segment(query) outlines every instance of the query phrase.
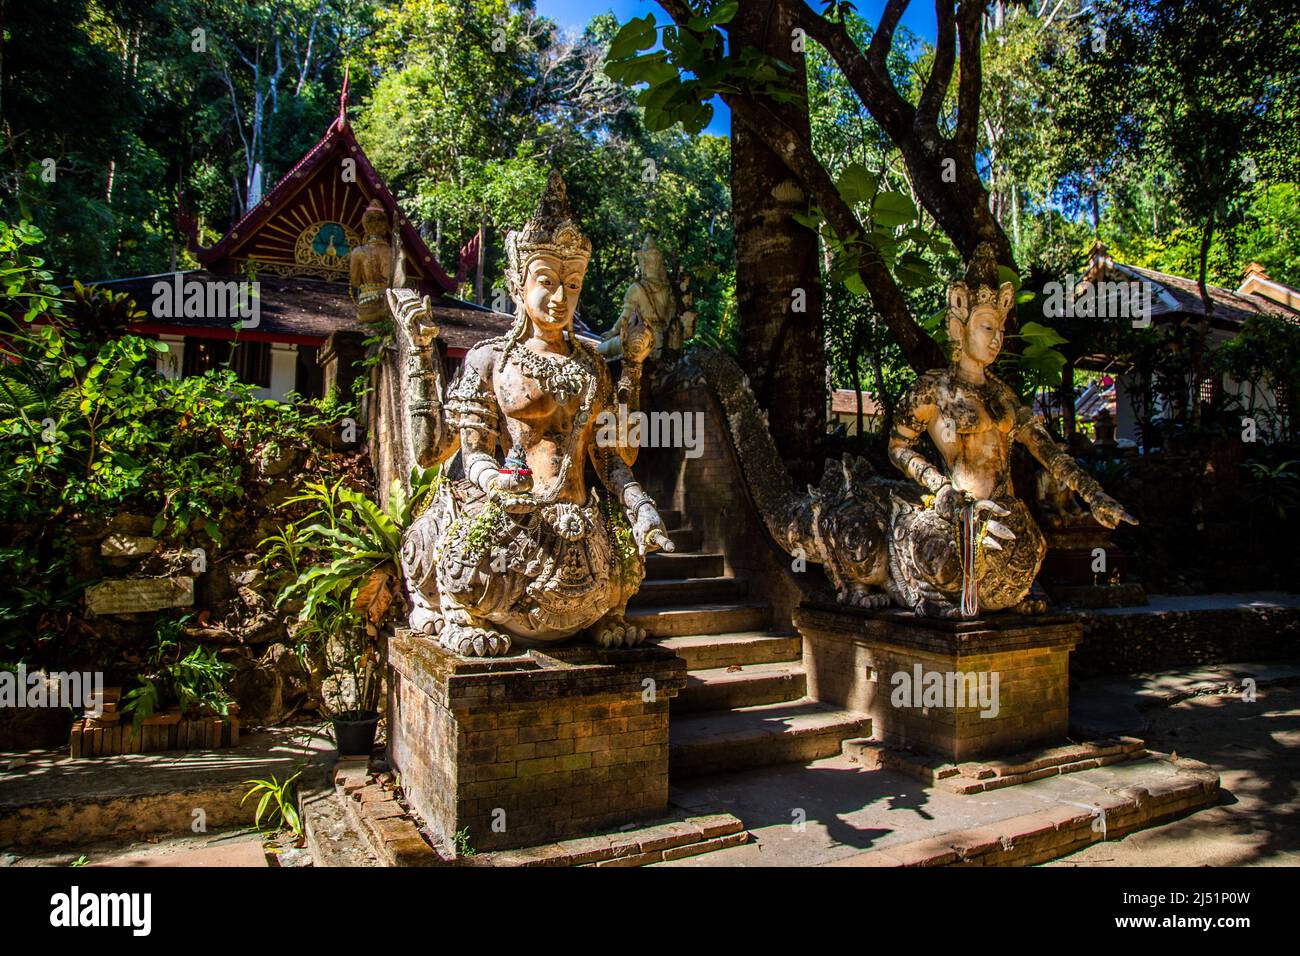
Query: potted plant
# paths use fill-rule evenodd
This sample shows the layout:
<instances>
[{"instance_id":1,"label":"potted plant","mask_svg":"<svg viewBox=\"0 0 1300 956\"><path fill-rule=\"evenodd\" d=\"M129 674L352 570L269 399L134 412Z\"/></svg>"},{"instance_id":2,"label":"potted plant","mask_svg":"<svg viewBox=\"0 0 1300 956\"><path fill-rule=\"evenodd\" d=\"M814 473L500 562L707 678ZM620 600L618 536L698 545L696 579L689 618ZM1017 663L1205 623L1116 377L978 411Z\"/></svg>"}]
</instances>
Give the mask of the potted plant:
<instances>
[{"instance_id":1,"label":"potted plant","mask_svg":"<svg viewBox=\"0 0 1300 956\"><path fill-rule=\"evenodd\" d=\"M302 655L313 654L329 671L322 689L341 755L368 754L373 746L383 674L378 643L379 632L400 592L400 554L402 535L423 499L436 487L439 471L413 470L408 494L400 482L394 480L383 509L341 479L333 484L308 482L303 493L290 498L284 505L312 504L311 512L265 542L268 560L280 560L293 577L278 596L277 605L301 601L295 635Z\"/></svg>"},{"instance_id":2,"label":"potted plant","mask_svg":"<svg viewBox=\"0 0 1300 956\"><path fill-rule=\"evenodd\" d=\"M340 756L369 755L373 749L379 715L378 702L381 685L379 661L374 633L375 627L345 596L330 595L321 598L316 604L312 616L302 622L295 634L301 648L313 648L329 674L322 683L322 693Z\"/></svg>"}]
</instances>

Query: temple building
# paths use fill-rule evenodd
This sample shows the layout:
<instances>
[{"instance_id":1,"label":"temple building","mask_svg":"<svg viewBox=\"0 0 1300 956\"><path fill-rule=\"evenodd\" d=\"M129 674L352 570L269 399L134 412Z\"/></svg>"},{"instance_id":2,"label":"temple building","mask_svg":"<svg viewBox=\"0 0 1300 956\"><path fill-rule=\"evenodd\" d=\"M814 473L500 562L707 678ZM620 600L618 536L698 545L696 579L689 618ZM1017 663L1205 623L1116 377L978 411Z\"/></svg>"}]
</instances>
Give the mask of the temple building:
<instances>
[{"instance_id":1,"label":"temple building","mask_svg":"<svg viewBox=\"0 0 1300 956\"><path fill-rule=\"evenodd\" d=\"M455 364L476 342L505 332L512 318L455 298L456 281L443 269L364 154L346 117L346 85L337 116L320 141L212 247L200 247L194 220L181 216L200 268L100 282L107 289L130 292L147 316L131 326L132 333L159 338L171 347L159 359L159 370L170 377L198 374L228 362L242 380L257 387L260 397L281 400L291 393L318 398L331 384L329 369L342 341L354 352L362 338L376 332L357 316L382 307L382 282L358 282L357 263L385 258L391 248L400 248L406 285L430 296L450 363ZM382 225L383 235L368 234L364 221ZM255 297L239 285L256 280ZM377 251L368 260L362 250L372 244Z\"/></svg>"},{"instance_id":2,"label":"temple building","mask_svg":"<svg viewBox=\"0 0 1300 956\"><path fill-rule=\"evenodd\" d=\"M1115 261L1104 244L1097 242L1091 252L1088 267L1075 289L1077 294L1091 285L1095 288L1144 287L1148 290L1149 320L1153 327L1200 321L1206 312L1196 279L1172 275ZM1269 278L1260 265L1251 263L1236 290L1209 284L1207 288L1213 304L1207 350L1237 336L1246 321L1258 315L1270 315L1300 324L1300 291ZM1142 445L1139 410L1144 389L1139 373L1106 356L1093 356L1079 363L1079 367L1101 371L1116 380L1113 407L1118 440ZM1251 386L1211 371L1200 384L1199 397L1204 403L1223 397L1241 395L1244 401ZM1252 398L1256 408L1287 418L1295 411L1288 406L1288 397L1263 384ZM1152 418L1158 422L1172 413L1157 399Z\"/></svg>"}]
</instances>

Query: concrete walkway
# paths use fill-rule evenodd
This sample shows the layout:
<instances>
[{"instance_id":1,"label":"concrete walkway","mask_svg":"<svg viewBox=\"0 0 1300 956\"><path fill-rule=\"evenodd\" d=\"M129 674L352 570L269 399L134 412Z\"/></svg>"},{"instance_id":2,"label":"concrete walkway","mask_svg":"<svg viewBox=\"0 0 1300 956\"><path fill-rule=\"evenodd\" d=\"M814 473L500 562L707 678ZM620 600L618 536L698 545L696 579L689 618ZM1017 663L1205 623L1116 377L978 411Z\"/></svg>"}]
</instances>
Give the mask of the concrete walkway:
<instances>
[{"instance_id":1,"label":"concrete walkway","mask_svg":"<svg viewBox=\"0 0 1300 956\"><path fill-rule=\"evenodd\" d=\"M1300 865L1300 688L1300 665L1246 663L1088 682L1075 690L1074 702L1091 715L1097 725L1111 730L1139 731L1152 749L1204 761L1220 774L1222 793L1219 804L1175 822L1086 848L1051 865ZM1062 805L1089 807L1098 796L1122 787L1148 786L1170 770L1147 761L1096 769L982 794L961 796L926 787L910 777L886 770L866 771L839 755L804 766L793 765L701 780L673 790L673 802L700 813L706 808L734 813L747 824L756 842L664 866L822 866L870 849L885 849ZM1243 700L1242 683L1247 676L1255 679L1254 701Z\"/></svg>"},{"instance_id":2,"label":"concrete walkway","mask_svg":"<svg viewBox=\"0 0 1300 956\"><path fill-rule=\"evenodd\" d=\"M121 845L134 840L188 838L200 825L213 832L251 825L255 805L250 801L241 805L250 779L275 777L282 782L299 769L333 758L333 742L316 734L315 726L269 728L243 738L234 748L76 758L55 750L0 754L0 846L44 850L62 846L74 850L111 840Z\"/></svg>"},{"instance_id":3,"label":"concrete walkway","mask_svg":"<svg viewBox=\"0 0 1300 956\"><path fill-rule=\"evenodd\" d=\"M1300 866L1300 687L1284 685L1267 686L1260 683L1253 702L1244 700L1241 692L1188 697L1166 708L1144 712L1149 724L1143 735L1152 747L1179 752L1207 763L1219 772L1223 797L1218 805L1188 818L1134 834L1121 841L1094 845L1049 865L1062 866Z\"/></svg>"}]
</instances>

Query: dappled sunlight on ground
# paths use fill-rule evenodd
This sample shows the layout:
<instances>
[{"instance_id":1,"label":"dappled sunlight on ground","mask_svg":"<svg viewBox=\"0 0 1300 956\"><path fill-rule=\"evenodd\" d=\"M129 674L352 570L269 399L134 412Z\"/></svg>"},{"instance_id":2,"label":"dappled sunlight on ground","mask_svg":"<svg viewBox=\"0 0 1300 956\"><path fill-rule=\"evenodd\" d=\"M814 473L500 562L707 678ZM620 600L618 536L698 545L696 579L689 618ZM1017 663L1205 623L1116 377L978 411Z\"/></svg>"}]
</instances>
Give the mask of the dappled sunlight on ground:
<instances>
[{"instance_id":1,"label":"dappled sunlight on ground","mask_svg":"<svg viewBox=\"0 0 1300 956\"><path fill-rule=\"evenodd\" d=\"M1172 706L1146 712L1151 724L1146 736L1150 748L1201 760L1219 772L1223 794L1218 805L1173 823L1136 833L1120 841L1099 843L1049 865L1195 866L1300 865L1300 688L1293 686L1259 687L1255 701L1244 700L1241 694L1191 697Z\"/></svg>"}]
</instances>

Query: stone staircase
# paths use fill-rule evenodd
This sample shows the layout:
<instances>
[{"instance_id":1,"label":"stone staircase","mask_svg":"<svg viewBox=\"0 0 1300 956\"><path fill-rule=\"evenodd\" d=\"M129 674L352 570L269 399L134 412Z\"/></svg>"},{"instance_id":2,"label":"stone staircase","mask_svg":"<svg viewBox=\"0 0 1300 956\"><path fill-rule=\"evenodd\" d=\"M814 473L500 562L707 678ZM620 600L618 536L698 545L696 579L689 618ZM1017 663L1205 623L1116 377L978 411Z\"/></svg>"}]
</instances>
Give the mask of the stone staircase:
<instances>
[{"instance_id":1,"label":"stone staircase","mask_svg":"<svg viewBox=\"0 0 1300 956\"><path fill-rule=\"evenodd\" d=\"M648 556L643 587L629 604L627 619L647 629L653 641L679 654L688 664L688 684L670 706L670 776L682 778L790 762L803 762L840 753L844 740L870 736L870 718L807 698L801 639L792 629L773 628L772 606L750 591L748 580L726 575L723 555L701 551L700 531L682 526L680 512L662 511L661 516L678 551Z\"/></svg>"}]
</instances>

